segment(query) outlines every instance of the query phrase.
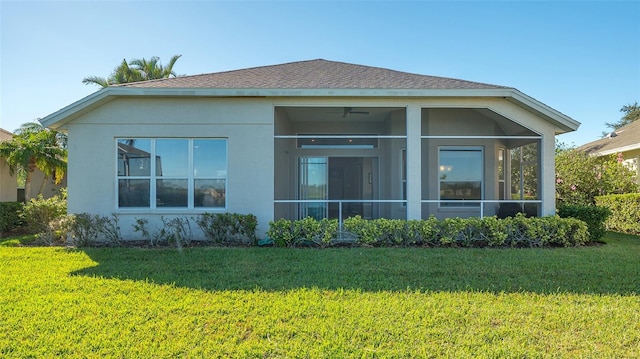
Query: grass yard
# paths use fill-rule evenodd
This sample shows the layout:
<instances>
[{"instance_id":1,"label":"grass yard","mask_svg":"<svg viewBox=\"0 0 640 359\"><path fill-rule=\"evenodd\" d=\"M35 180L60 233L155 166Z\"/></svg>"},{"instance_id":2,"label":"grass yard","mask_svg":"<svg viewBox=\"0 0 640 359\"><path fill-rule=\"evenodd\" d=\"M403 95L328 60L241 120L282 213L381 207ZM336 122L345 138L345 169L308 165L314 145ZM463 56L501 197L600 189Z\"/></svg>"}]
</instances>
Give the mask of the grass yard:
<instances>
[{"instance_id":1,"label":"grass yard","mask_svg":"<svg viewBox=\"0 0 640 359\"><path fill-rule=\"evenodd\" d=\"M128 248L100 248L78 249L30 247L0 247L0 357L18 358L39 357L89 358L93 357L152 358L175 357L301 358L400 358L404 357L507 358L640 358L640 241L638 237L609 233L605 238L608 245L559 249L347 248L323 249L227 248L150 249Z\"/></svg>"}]
</instances>

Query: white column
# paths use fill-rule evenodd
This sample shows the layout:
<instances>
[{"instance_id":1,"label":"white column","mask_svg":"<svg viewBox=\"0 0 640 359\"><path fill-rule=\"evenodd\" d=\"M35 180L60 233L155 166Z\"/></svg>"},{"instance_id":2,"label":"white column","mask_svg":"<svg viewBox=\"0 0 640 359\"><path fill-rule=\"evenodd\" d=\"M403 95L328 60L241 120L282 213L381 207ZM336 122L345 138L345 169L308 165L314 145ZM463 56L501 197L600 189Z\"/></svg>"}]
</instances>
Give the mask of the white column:
<instances>
[{"instance_id":1,"label":"white column","mask_svg":"<svg viewBox=\"0 0 640 359\"><path fill-rule=\"evenodd\" d=\"M408 105L406 110L407 150L407 219L421 219L421 200L422 196L421 189L421 176L422 172L421 167L421 107L416 105Z\"/></svg>"},{"instance_id":2,"label":"white column","mask_svg":"<svg viewBox=\"0 0 640 359\"><path fill-rule=\"evenodd\" d=\"M555 136L553 130L542 133L541 156L542 161L540 179L544 182L541 187L542 211L542 216L556 215L555 214L556 207L555 206L555 155Z\"/></svg>"}]
</instances>

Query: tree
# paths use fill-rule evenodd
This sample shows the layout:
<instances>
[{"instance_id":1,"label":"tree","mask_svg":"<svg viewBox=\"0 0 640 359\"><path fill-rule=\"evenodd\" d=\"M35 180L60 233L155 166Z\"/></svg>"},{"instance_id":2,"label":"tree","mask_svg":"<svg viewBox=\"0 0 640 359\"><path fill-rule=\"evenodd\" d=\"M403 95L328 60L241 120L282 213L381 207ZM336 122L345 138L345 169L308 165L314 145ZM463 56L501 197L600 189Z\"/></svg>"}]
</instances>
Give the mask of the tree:
<instances>
[{"instance_id":1,"label":"tree","mask_svg":"<svg viewBox=\"0 0 640 359\"><path fill-rule=\"evenodd\" d=\"M621 108L620 112L624 113L624 115L619 121L612 123L605 123L606 126L614 131L639 119L640 119L640 106L637 101L636 103L626 105Z\"/></svg>"},{"instance_id":2,"label":"tree","mask_svg":"<svg viewBox=\"0 0 640 359\"><path fill-rule=\"evenodd\" d=\"M595 205L595 197L601 195L631 193L638 191L638 187L633 172L623 164L623 158L621 153L602 158L591 156L576 149L560 150L555 157L556 167L556 192L558 201L563 204L578 205Z\"/></svg>"},{"instance_id":3,"label":"tree","mask_svg":"<svg viewBox=\"0 0 640 359\"><path fill-rule=\"evenodd\" d=\"M44 173L44 179L37 193L41 194L47 179L54 178L56 183L60 183L63 178L66 171L67 150L66 149L66 135L56 131L47 129L38 123L34 122L30 122L22 125L15 133L11 140L0 143L0 157L4 157L12 175L18 170L22 170L26 173L25 184L25 195L27 202L30 198L32 177L37 168Z\"/></svg>"},{"instance_id":4,"label":"tree","mask_svg":"<svg viewBox=\"0 0 640 359\"><path fill-rule=\"evenodd\" d=\"M155 56L148 60L143 58L141 59L135 59L128 62L124 58L120 65L114 69L110 76L106 79L98 76L91 76L87 77L82 80L82 84L95 84L104 88L114 84L120 84L157 79L173 77L177 76L173 69L175 64L182 55L174 55L170 60L167 66L161 65L159 57Z\"/></svg>"}]
</instances>

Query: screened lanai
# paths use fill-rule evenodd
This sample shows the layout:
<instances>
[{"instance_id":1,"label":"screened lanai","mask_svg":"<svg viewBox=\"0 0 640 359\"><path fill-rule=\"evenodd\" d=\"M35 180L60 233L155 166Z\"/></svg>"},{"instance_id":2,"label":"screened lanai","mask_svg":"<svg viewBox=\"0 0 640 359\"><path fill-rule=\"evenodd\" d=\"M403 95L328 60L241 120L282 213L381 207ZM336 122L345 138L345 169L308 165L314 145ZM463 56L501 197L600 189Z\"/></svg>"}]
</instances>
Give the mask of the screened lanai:
<instances>
[{"instance_id":1,"label":"screened lanai","mask_svg":"<svg viewBox=\"0 0 640 359\"><path fill-rule=\"evenodd\" d=\"M307 217L343 219L358 215L364 218L407 218L407 184L417 180L420 184L421 217L460 217L501 215L508 207L512 212L514 207L533 215L539 212L540 135L513 121L486 109L454 108L421 108L420 133L407 133L407 110L402 107L317 107L281 106L275 108L274 137L274 195L274 218L298 219ZM421 148L414 153L407 152L407 138L420 136ZM411 156L419 156L420 171L407 171L407 159ZM409 177L410 172L421 175Z\"/></svg>"}]
</instances>

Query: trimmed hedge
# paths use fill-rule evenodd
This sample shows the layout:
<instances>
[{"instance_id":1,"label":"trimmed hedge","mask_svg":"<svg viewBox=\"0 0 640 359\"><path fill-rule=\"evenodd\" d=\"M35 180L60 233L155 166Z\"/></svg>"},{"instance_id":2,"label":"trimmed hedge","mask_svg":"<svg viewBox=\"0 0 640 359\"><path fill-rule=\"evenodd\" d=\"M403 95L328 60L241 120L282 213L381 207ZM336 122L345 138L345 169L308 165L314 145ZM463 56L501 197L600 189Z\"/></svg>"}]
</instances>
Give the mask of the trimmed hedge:
<instances>
[{"instance_id":1,"label":"trimmed hedge","mask_svg":"<svg viewBox=\"0 0 640 359\"><path fill-rule=\"evenodd\" d=\"M7 233L18 227L22 224L21 217L21 213L24 205L20 202L0 202L0 235Z\"/></svg>"},{"instance_id":2,"label":"trimmed hedge","mask_svg":"<svg viewBox=\"0 0 640 359\"><path fill-rule=\"evenodd\" d=\"M599 206L563 205L558 208L558 215L563 218L572 217L584 221L587 225L591 240L596 241L603 237L606 233L605 222L607 218L611 215L611 211L608 208Z\"/></svg>"},{"instance_id":3,"label":"trimmed hedge","mask_svg":"<svg viewBox=\"0 0 640 359\"><path fill-rule=\"evenodd\" d=\"M268 223L270 227L266 235L272 240L274 245L280 247L313 246L313 245L325 247L334 243L338 237L338 230L339 224L337 219L328 219L316 220L310 217L294 221L282 219Z\"/></svg>"},{"instance_id":4,"label":"trimmed hedge","mask_svg":"<svg viewBox=\"0 0 640 359\"><path fill-rule=\"evenodd\" d=\"M632 193L628 194L614 194L595 197L596 205L608 208L611 212L611 214L604 223L606 229L613 231L636 235L640 235L640 193Z\"/></svg>"},{"instance_id":5,"label":"trimmed hedge","mask_svg":"<svg viewBox=\"0 0 640 359\"><path fill-rule=\"evenodd\" d=\"M318 221L310 217L296 221L282 219L270 222L270 228L267 234L276 246L293 246L306 245L329 246L339 244L344 241L338 238L351 237L353 245L376 246L432 246L461 247L521 247L576 246L586 244L590 240L587 225L582 221L574 218L546 217L525 217L522 213L512 217L500 220L495 217L475 218L448 218L440 221L432 217L426 220L413 220L385 219L365 220L358 216L346 219L343 224L343 232L339 234L337 221L325 219Z\"/></svg>"}]
</instances>

